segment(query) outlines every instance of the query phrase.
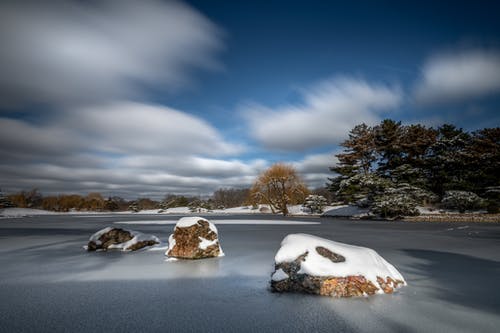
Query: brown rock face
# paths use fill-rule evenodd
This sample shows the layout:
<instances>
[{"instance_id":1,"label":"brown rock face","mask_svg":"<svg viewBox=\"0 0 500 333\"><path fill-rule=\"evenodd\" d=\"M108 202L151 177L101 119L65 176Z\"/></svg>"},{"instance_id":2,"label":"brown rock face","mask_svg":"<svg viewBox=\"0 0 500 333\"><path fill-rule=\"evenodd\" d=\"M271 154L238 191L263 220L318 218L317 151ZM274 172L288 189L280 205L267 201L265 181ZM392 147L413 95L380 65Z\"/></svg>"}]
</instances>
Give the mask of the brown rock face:
<instances>
[{"instance_id":1,"label":"brown rock face","mask_svg":"<svg viewBox=\"0 0 500 333\"><path fill-rule=\"evenodd\" d=\"M282 263L275 266L275 271L280 269L288 275L288 278L278 281L271 281L271 290L277 292L300 292L327 296L340 297L347 297L369 295L373 295L380 289L385 293L391 293L399 286L404 284L403 281L393 279L388 276L385 280L379 276L377 280L379 287L375 286L372 282L368 281L364 276L350 276L344 277L326 276L312 276L305 274L298 274L301 264L308 255L308 251L298 257L292 262ZM335 262L339 262L346 261L344 257L334 253L323 247L317 247L316 250L319 254Z\"/></svg>"},{"instance_id":2,"label":"brown rock face","mask_svg":"<svg viewBox=\"0 0 500 333\"><path fill-rule=\"evenodd\" d=\"M333 262L336 263L345 261L345 257L339 254L337 254L331 251L324 247L319 246L315 249L317 253L324 257L329 259Z\"/></svg>"},{"instance_id":3,"label":"brown rock face","mask_svg":"<svg viewBox=\"0 0 500 333\"><path fill-rule=\"evenodd\" d=\"M132 239L133 235L129 231L122 229L118 228L114 228L99 237L100 244L90 240L87 246L87 251L91 251L102 250L107 251L108 247L114 244L120 244L128 241ZM159 243L150 239L146 241L141 241L130 246L125 250L130 250L134 251L140 249L144 247L154 245Z\"/></svg>"},{"instance_id":4,"label":"brown rock face","mask_svg":"<svg viewBox=\"0 0 500 333\"><path fill-rule=\"evenodd\" d=\"M208 222L201 218L197 223L187 227L176 227L174 233L171 237L176 242L166 253L167 256L185 259L197 259L215 257L220 256L220 248L217 233L211 230ZM215 241L213 244L203 249L199 246L203 239L210 241Z\"/></svg>"},{"instance_id":5,"label":"brown rock face","mask_svg":"<svg viewBox=\"0 0 500 333\"><path fill-rule=\"evenodd\" d=\"M401 285L403 285L403 282L399 280L395 280L390 277L388 277L384 280L383 278L379 277L377 277L377 282L379 283L380 287L384 292L385 293L393 293L395 289L399 287Z\"/></svg>"},{"instance_id":6,"label":"brown rock face","mask_svg":"<svg viewBox=\"0 0 500 333\"><path fill-rule=\"evenodd\" d=\"M141 249L145 247L152 246L157 244L159 243L153 240L148 240L144 241L140 241L132 245L125 249L128 250L135 251Z\"/></svg>"}]
</instances>

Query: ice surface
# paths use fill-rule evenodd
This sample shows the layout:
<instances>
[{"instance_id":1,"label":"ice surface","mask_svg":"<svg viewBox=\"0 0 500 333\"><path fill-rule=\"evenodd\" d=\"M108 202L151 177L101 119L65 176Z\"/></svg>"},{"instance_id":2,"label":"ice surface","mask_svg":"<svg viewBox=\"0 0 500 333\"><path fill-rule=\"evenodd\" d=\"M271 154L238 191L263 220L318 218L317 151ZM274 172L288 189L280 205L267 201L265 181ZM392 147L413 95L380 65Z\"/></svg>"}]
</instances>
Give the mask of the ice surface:
<instances>
[{"instance_id":1,"label":"ice surface","mask_svg":"<svg viewBox=\"0 0 500 333\"><path fill-rule=\"evenodd\" d=\"M497 332L500 325L500 289L496 287L500 265L499 225L494 223L470 223L467 229L445 230L464 224L335 220L322 217L322 224L287 224L288 219L275 217L275 224L218 224L219 217L210 220L217 224L226 254L225 258L166 263L162 251L140 251L123 255L114 251L103 255L84 252L81 247L92 233L108 225L114 219L106 218L81 219L74 216L51 216L0 220L0 332L106 332L153 331L192 332L201 330L216 332L349 332L372 333L406 332ZM408 286L387 297L336 299L298 294L278 294L269 292L269 281L273 268L273 259L284 236L297 233L306 233L372 248L398 268L408 282ZM174 225L142 225L133 229L167 239ZM257 220L260 216L227 217L233 220ZM144 216L128 216L130 220L144 220ZM265 215L263 219L270 220L274 217Z\"/></svg>"},{"instance_id":2,"label":"ice surface","mask_svg":"<svg viewBox=\"0 0 500 333\"><path fill-rule=\"evenodd\" d=\"M329 276L342 277L362 275L368 280L377 285L377 277L387 278L388 277L399 280L404 281L403 277L396 268L385 260L373 250L365 247L356 246L345 244L306 234L290 234L282 240L281 247L275 257L276 264L293 261L304 253L309 253L301 265L301 270L298 272L314 276ZM316 247L323 247L337 254L341 255L346 258L344 262L333 262L329 259L321 255L316 251Z\"/></svg>"}]
</instances>

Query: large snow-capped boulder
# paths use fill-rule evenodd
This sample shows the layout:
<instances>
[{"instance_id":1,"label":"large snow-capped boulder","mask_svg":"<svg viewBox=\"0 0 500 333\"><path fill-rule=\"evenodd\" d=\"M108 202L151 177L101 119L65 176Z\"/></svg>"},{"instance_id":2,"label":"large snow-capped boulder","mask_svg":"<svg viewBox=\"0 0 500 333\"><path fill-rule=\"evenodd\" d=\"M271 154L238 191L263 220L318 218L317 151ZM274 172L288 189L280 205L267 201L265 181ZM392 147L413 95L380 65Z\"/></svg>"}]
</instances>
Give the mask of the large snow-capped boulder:
<instances>
[{"instance_id":1,"label":"large snow-capped boulder","mask_svg":"<svg viewBox=\"0 0 500 333\"><path fill-rule=\"evenodd\" d=\"M275 257L275 269L271 278L271 290L278 292L301 292L338 297L345 297L371 295L378 293L392 293L396 289L407 284L397 269L385 260L372 249L340 243L307 234L290 234L282 241L281 246Z\"/></svg>"},{"instance_id":2,"label":"large snow-capped boulder","mask_svg":"<svg viewBox=\"0 0 500 333\"><path fill-rule=\"evenodd\" d=\"M184 217L179 220L175 226L174 233L169 236L169 246L166 255L173 258L192 259L198 259L222 256L224 255L219 243L217 229L214 224L203 218L199 217Z\"/></svg>"},{"instance_id":3,"label":"large snow-capped boulder","mask_svg":"<svg viewBox=\"0 0 500 333\"><path fill-rule=\"evenodd\" d=\"M136 231L107 227L97 232L91 236L86 247L87 251L92 251L114 249L125 251L134 251L146 247L160 244L160 240L155 236L148 236Z\"/></svg>"}]
</instances>

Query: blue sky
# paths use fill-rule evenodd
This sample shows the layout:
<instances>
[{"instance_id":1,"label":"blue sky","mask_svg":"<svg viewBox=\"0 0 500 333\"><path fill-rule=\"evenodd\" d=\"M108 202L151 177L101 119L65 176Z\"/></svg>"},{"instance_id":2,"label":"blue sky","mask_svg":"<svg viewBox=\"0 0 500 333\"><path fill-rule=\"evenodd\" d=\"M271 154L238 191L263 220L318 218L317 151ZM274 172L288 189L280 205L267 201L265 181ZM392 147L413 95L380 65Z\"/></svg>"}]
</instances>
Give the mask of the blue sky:
<instances>
[{"instance_id":1,"label":"blue sky","mask_svg":"<svg viewBox=\"0 0 500 333\"><path fill-rule=\"evenodd\" d=\"M37 187L45 193L83 193L98 191L108 195L160 197L166 193L205 195L218 188L249 186L257 174L276 161L292 162L310 186L322 186L329 175L328 167L335 163L334 155L349 129L361 122L374 124L387 117L407 123L421 123L434 126L447 122L469 129L500 126L500 20L496 17L500 6L494 1L384 2L306 1L199 1L177 2L155 1L110 1L88 2L59 0L39 3L33 1L5 2L0 5L0 97L0 188L8 192Z\"/></svg>"}]
</instances>

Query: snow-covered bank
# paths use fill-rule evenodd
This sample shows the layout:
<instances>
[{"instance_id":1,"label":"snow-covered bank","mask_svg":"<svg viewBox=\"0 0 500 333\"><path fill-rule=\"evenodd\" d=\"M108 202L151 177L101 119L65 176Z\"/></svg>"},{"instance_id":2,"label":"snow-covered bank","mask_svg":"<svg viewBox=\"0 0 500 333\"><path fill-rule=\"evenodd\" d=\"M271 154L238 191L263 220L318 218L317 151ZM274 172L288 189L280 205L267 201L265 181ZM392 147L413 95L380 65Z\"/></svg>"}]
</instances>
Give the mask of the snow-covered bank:
<instances>
[{"instance_id":1,"label":"snow-covered bank","mask_svg":"<svg viewBox=\"0 0 500 333\"><path fill-rule=\"evenodd\" d=\"M207 210L203 208L193 211L188 207L178 207L161 210L142 210L134 214L176 214L195 215L200 213L207 214L218 214L216 215L233 214L243 215L248 214L272 214L272 211L269 205L264 205L262 204L255 208L251 206L231 207L233 208ZM318 216L321 214L313 214L309 212L307 208L305 208L301 205L288 205L289 215L296 216ZM346 206L325 206L324 211L340 208Z\"/></svg>"},{"instance_id":2,"label":"snow-covered bank","mask_svg":"<svg viewBox=\"0 0 500 333\"><path fill-rule=\"evenodd\" d=\"M269 205L259 205L256 209L251 206L245 206L222 209L206 210L208 209L200 209L196 211L192 211L189 207L178 207L162 210L156 209L146 210L142 210L138 212L125 211L113 212L82 211L56 212L36 209L22 208L6 208L0 210L0 218L10 218L43 215L74 215L80 218L107 217L112 217L118 215L196 215L201 213L205 214L224 215L241 215L268 214L272 215ZM311 214L305 208L300 205L293 205L288 207L290 216L318 216L321 214ZM328 211L346 206L328 206L323 210Z\"/></svg>"},{"instance_id":3,"label":"snow-covered bank","mask_svg":"<svg viewBox=\"0 0 500 333\"><path fill-rule=\"evenodd\" d=\"M417 216L405 217L404 219L405 221L420 222L477 222L496 223L500 223L500 214L491 214L463 213L439 213L437 214L424 214Z\"/></svg>"},{"instance_id":4,"label":"snow-covered bank","mask_svg":"<svg viewBox=\"0 0 500 333\"><path fill-rule=\"evenodd\" d=\"M18 218L31 216L44 215L58 215L62 213L53 212L44 210L25 208L6 208L4 209L0 209L0 218Z\"/></svg>"}]
</instances>

